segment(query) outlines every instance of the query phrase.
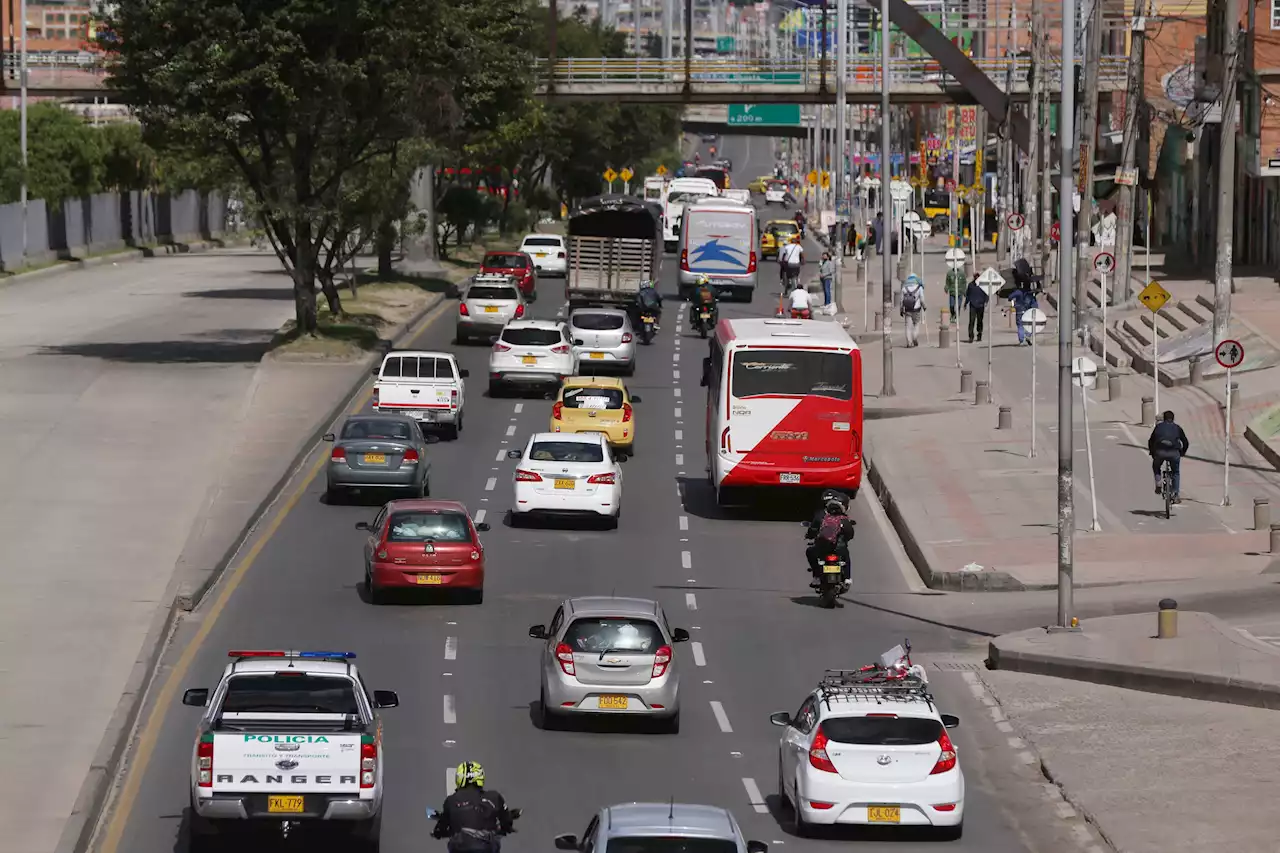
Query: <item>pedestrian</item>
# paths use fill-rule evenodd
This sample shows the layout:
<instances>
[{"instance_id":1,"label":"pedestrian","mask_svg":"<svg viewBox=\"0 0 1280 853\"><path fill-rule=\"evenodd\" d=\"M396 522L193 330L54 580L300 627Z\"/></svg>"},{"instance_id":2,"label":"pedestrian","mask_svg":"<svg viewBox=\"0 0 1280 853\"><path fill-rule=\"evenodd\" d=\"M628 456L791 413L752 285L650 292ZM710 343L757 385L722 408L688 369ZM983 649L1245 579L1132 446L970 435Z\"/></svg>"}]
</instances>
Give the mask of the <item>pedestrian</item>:
<instances>
[{"instance_id":1,"label":"pedestrian","mask_svg":"<svg viewBox=\"0 0 1280 853\"><path fill-rule=\"evenodd\" d=\"M847 227L845 243L842 256L845 257L852 255L856 255L858 240L858 234L856 224L851 221Z\"/></svg>"},{"instance_id":2,"label":"pedestrian","mask_svg":"<svg viewBox=\"0 0 1280 853\"><path fill-rule=\"evenodd\" d=\"M835 265L830 252L824 252L819 267L819 275L824 294L824 305L831 305L833 302L833 281L835 269Z\"/></svg>"},{"instance_id":3,"label":"pedestrian","mask_svg":"<svg viewBox=\"0 0 1280 853\"><path fill-rule=\"evenodd\" d=\"M984 314L989 298L985 290L978 283L976 274L965 291L964 298L969 310L968 327L968 341L971 343L975 342L975 326L976 328L976 341L981 342L984 329Z\"/></svg>"},{"instance_id":4,"label":"pedestrian","mask_svg":"<svg viewBox=\"0 0 1280 853\"><path fill-rule=\"evenodd\" d=\"M878 254L883 254L884 250L885 228L884 230L883 212L878 212L873 226L874 230L874 243Z\"/></svg>"},{"instance_id":5,"label":"pedestrian","mask_svg":"<svg viewBox=\"0 0 1280 853\"><path fill-rule=\"evenodd\" d=\"M917 275L913 274L907 276L902 287L900 313L905 322L907 347L915 347L919 345L919 330L922 323L925 309L923 284Z\"/></svg>"},{"instance_id":6,"label":"pedestrian","mask_svg":"<svg viewBox=\"0 0 1280 853\"><path fill-rule=\"evenodd\" d=\"M950 322L951 327L958 327L958 310L959 304L966 296L966 285L964 271L960 266L949 270L946 277L944 286L948 299Z\"/></svg>"},{"instance_id":7,"label":"pedestrian","mask_svg":"<svg viewBox=\"0 0 1280 853\"><path fill-rule=\"evenodd\" d=\"M1010 296L1016 316L1016 323L1019 345L1031 345L1030 333L1024 325L1023 314L1027 311L1038 307L1038 302L1034 291L1029 288L1019 288L1014 291Z\"/></svg>"}]
</instances>

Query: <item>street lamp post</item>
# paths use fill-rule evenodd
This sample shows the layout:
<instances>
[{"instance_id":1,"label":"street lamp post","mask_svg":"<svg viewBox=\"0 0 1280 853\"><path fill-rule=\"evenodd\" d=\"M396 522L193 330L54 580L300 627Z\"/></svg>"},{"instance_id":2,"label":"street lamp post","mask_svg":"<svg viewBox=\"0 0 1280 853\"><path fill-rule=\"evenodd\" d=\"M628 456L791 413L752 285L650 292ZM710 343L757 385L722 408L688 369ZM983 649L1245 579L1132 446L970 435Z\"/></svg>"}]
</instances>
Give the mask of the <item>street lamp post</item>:
<instances>
[{"instance_id":1,"label":"street lamp post","mask_svg":"<svg viewBox=\"0 0 1280 853\"><path fill-rule=\"evenodd\" d=\"M893 305L893 295L891 271L892 241L892 211L890 189L891 180L890 129L891 116L890 101L891 78L889 36L889 0L881 0L880 8L882 49L880 155L881 179L880 208L889 212L881 221L881 231L886 232L881 236L882 282L882 324L883 380L881 396L886 397L895 396L892 359L891 317Z\"/></svg>"},{"instance_id":2,"label":"street lamp post","mask_svg":"<svg viewBox=\"0 0 1280 853\"><path fill-rule=\"evenodd\" d=\"M841 199L846 191L844 179L845 171L845 151L847 127L847 87L848 29L847 0L837 0L837 84L835 162L833 169L835 206L838 213ZM833 254L839 263L834 264L834 289L833 298L837 311L842 302L842 271L844 230L837 225L835 233L837 242ZM846 216L851 215L846 202Z\"/></svg>"},{"instance_id":3,"label":"street lamp post","mask_svg":"<svg viewBox=\"0 0 1280 853\"><path fill-rule=\"evenodd\" d=\"M20 202L22 209L22 256L24 265L28 249L28 187L27 180L28 158L28 54L27 31L27 0L20 0L19 20L20 34L20 60L19 65L20 87L20 153L22 172L20 188Z\"/></svg>"}]
</instances>

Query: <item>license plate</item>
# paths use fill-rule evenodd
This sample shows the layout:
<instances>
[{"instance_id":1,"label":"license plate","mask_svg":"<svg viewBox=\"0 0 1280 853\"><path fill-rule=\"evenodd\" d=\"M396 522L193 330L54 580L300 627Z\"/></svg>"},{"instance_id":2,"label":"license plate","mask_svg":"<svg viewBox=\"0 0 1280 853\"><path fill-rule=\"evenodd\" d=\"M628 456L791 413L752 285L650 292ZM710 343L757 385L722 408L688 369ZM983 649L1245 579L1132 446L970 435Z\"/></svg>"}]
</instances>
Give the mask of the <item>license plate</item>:
<instances>
[{"instance_id":1,"label":"license plate","mask_svg":"<svg viewBox=\"0 0 1280 853\"><path fill-rule=\"evenodd\" d=\"M626 710L629 706L628 697L624 696L609 695L607 696L600 696L598 702L598 708L602 710Z\"/></svg>"},{"instance_id":2,"label":"license plate","mask_svg":"<svg viewBox=\"0 0 1280 853\"><path fill-rule=\"evenodd\" d=\"M879 823L900 823L900 806L895 805L891 806L887 805L872 805L867 808L868 822Z\"/></svg>"},{"instance_id":3,"label":"license plate","mask_svg":"<svg viewBox=\"0 0 1280 853\"><path fill-rule=\"evenodd\" d=\"M535 253L536 257L541 258L545 258L548 254L543 252L537 252L539 253Z\"/></svg>"},{"instance_id":4,"label":"license plate","mask_svg":"<svg viewBox=\"0 0 1280 853\"><path fill-rule=\"evenodd\" d=\"M533 365L537 363L537 356L523 356L522 359L522 363L526 365Z\"/></svg>"},{"instance_id":5,"label":"license plate","mask_svg":"<svg viewBox=\"0 0 1280 853\"><path fill-rule=\"evenodd\" d=\"M588 356L592 359L604 359L604 354L600 352L591 352Z\"/></svg>"},{"instance_id":6,"label":"license plate","mask_svg":"<svg viewBox=\"0 0 1280 853\"><path fill-rule=\"evenodd\" d=\"M554 482L554 489L566 489L571 490L576 488L576 480L569 478L557 478Z\"/></svg>"},{"instance_id":7,"label":"license plate","mask_svg":"<svg viewBox=\"0 0 1280 853\"><path fill-rule=\"evenodd\" d=\"M268 811L272 813L302 813L304 810L304 796L283 796L273 795L268 797Z\"/></svg>"},{"instance_id":8,"label":"license plate","mask_svg":"<svg viewBox=\"0 0 1280 853\"><path fill-rule=\"evenodd\" d=\"M443 585L443 576L440 574L421 574L415 576L415 582L420 585Z\"/></svg>"},{"instance_id":9,"label":"license plate","mask_svg":"<svg viewBox=\"0 0 1280 853\"><path fill-rule=\"evenodd\" d=\"M703 311L700 315L702 319L709 319L710 317L710 313L705 311Z\"/></svg>"},{"instance_id":10,"label":"license plate","mask_svg":"<svg viewBox=\"0 0 1280 853\"><path fill-rule=\"evenodd\" d=\"M837 563L833 564L825 564L823 567L823 574L837 574L842 572L841 566Z\"/></svg>"},{"instance_id":11,"label":"license plate","mask_svg":"<svg viewBox=\"0 0 1280 853\"><path fill-rule=\"evenodd\" d=\"M497 313L500 309L496 306L484 306L484 313Z\"/></svg>"},{"instance_id":12,"label":"license plate","mask_svg":"<svg viewBox=\"0 0 1280 853\"><path fill-rule=\"evenodd\" d=\"M385 454L377 453L366 453L363 457L364 464L386 464L386 458Z\"/></svg>"},{"instance_id":13,"label":"license plate","mask_svg":"<svg viewBox=\"0 0 1280 853\"><path fill-rule=\"evenodd\" d=\"M642 316L642 322L651 323L655 322L655 318L651 316Z\"/></svg>"},{"instance_id":14,"label":"license plate","mask_svg":"<svg viewBox=\"0 0 1280 853\"><path fill-rule=\"evenodd\" d=\"M781 473L779 476L779 482L785 484L799 484L801 481L801 475L798 473Z\"/></svg>"}]
</instances>

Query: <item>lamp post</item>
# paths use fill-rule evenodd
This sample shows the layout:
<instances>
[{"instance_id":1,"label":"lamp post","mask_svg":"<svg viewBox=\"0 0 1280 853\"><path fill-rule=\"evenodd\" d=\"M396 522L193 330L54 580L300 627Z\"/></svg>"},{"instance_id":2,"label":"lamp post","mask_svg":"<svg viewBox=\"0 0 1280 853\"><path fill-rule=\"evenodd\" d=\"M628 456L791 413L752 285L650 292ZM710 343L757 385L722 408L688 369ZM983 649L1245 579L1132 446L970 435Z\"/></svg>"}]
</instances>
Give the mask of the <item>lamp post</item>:
<instances>
[{"instance_id":1,"label":"lamp post","mask_svg":"<svg viewBox=\"0 0 1280 853\"><path fill-rule=\"evenodd\" d=\"M22 172L20 191L20 202L22 209L22 255L24 265L28 249L28 191L27 178L28 156L28 61L27 26L27 0L20 0L19 20L20 34L20 58L19 65L20 87L20 153Z\"/></svg>"}]
</instances>

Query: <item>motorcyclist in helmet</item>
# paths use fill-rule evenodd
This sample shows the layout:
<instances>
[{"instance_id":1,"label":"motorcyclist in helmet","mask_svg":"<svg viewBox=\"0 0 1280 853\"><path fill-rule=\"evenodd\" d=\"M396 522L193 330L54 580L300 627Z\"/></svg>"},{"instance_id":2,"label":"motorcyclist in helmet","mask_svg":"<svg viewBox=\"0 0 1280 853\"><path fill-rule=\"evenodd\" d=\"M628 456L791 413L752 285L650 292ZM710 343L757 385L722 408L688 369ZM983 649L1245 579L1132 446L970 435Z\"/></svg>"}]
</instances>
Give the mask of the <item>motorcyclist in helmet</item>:
<instances>
[{"instance_id":1,"label":"motorcyclist in helmet","mask_svg":"<svg viewBox=\"0 0 1280 853\"><path fill-rule=\"evenodd\" d=\"M794 220L799 230L799 234L802 238L805 234L806 222L806 217L803 210L797 210L794 216Z\"/></svg>"},{"instance_id":2,"label":"motorcyclist in helmet","mask_svg":"<svg viewBox=\"0 0 1280 853\"><path fill-rule=\"evenodd\" d=\"M662 296L650 279L642 282L635 298L635 316L633 316L633 326L639 326L641 316L647 314L655 318L654 330L659 330L662 310Z\"/></svg>"},{"instance_id":3,"label":"motorcyclist in helmet","mask_svg":"<svg viewBox=\"0 0 1280 853\"><path fill-rule=\"evenodd\" d=\"M820 560L834 552L843 562L842 580L845 592L849 589L851 578L850 557L848 543L854 538L856 522L848 516L849 499L844 493L834 490L825 490L822 495L822 506L815 514L805 538L813 542L805 551L814 578L811 587L819 587Z\"/></svg>"},{"instance_id":4,"label":"motorcyclist in helmet","mask_svg":"<svg viewBox=\"0 0 1280 853\"><path fill-rule=\"evenodd\" d=\"M514 815L508 809L502 795L495 790L484 788L485 772L479 763L467 761L458 765L455 774L456 790L445 801L431 834L436 838L448 838L448 853L497 853L500 849L500 836L513 831Z\"/></svg>"},{"instance_id":5,"label":"motorcyclist in helmet","mask_svg":"<svg viewBox=\"0 0 1280 853\"><path fill-rule=\"evenodd\" d=\"M717 319L717 295L715 289L711 287L709 277L705 275L700 275L697 280L695 288L690 299L690 324L696 326L699 310L704 307L710 308L711 316L711 323L713 327Z\"/></svg>"}]
</instances>

